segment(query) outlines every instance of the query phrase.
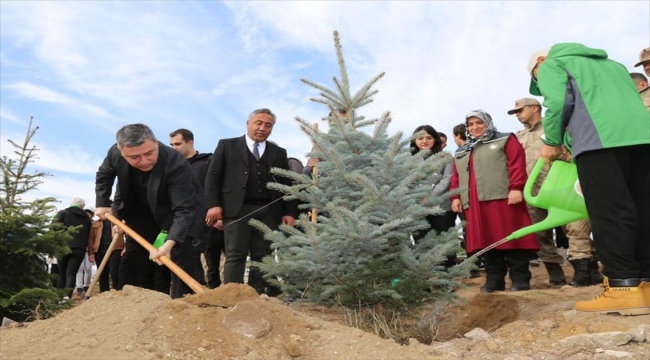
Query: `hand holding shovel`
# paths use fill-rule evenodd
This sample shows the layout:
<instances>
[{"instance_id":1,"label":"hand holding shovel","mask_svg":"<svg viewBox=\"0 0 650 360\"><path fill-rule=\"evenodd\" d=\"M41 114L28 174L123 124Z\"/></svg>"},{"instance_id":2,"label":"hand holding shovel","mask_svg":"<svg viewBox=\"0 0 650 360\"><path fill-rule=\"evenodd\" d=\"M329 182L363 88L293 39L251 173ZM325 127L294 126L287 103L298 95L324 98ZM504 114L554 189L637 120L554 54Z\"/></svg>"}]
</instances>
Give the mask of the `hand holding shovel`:
<instances>
[{"instance_id":1,"label":"hand holding shovel","mask_svg":"<svg viewBox=\"0 0 650 360\"><path fill-rule=\"evenodd\" d=\"M156 259L166 266L197 294L203 292L204 288L195 280L176 264L166 255L162 255ZM154 246L128 226L120 221L111 214L106 214L105 217L114 224L116 225L148 251L156 250Z\"/></svg>"}]
</instances>

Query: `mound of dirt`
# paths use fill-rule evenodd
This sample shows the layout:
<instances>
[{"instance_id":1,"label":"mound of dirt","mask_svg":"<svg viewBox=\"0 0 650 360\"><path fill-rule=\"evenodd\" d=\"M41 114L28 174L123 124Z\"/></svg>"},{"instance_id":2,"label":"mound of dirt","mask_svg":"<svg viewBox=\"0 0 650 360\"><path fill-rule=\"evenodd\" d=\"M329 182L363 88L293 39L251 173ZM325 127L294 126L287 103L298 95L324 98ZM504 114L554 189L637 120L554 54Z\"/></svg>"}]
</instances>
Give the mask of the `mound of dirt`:
<instances>
[{"instance_id":1,"label":"mound of dirt","mask_svg":"<svg viewBox=\"0 0 650 360\"><path fill-rule=\"evenodd\" d=\"M481 294L479 289L485 279L467 279L467 288L457 292L466 301L458 306L446 305L437 318L434 343L426 346L411 338L407 346L345 325L345 310L300 303L286 304L276 299L258 295L247 285L229 284L217 289L175 300L156 292L128 286L122 291L112 291L98 294L51 319L29 323L26 327L0 329L0 359L274 359L483 359L605 359L613 356L634 359L647 359L650 352L650 315L627 317L579 313L571 310L575 301L596 296L603 290L599 287L576 288L568 287L554 288L547 285L545 270L533 268L533 290L514 293ZM433 313L430 306L408 316L425 318Z\"/></svg>"}]
</instances>

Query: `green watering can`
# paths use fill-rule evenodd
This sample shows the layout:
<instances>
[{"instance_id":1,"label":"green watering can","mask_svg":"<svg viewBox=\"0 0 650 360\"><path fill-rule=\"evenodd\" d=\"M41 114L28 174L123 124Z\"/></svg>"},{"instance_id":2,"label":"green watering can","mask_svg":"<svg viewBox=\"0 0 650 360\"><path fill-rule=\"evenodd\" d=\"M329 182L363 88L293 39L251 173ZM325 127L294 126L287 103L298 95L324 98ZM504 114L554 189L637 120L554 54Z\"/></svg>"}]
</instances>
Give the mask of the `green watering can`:
<instances>
[{"instance_id":1,"label":"green watering can","mask_svg":"<svg viewBox=\"0 0 650 360\"><path fill-rule=\"evenodd\" d=\"M532 189L546 163L540 158L535 165L525 185L523 194L527 203L535 207L546 209L548 213L547 217L542 221L514 232L507 237L494 243L471 256L471 258L477 257L490 250L506 242L514 240L530 234L550 229L576 221L589 218L578 179L577 168L575 164L557 160L553 162L543 183L537 195L533 196Z\"/></svg>"}]
</instances>

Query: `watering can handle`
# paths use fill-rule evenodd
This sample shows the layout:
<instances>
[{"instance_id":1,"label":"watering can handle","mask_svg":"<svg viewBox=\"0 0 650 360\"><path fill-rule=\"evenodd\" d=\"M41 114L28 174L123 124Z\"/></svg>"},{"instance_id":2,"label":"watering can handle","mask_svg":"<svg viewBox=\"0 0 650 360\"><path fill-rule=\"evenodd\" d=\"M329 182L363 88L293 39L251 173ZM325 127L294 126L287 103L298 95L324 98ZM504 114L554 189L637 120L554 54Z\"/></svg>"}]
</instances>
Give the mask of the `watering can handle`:
<instances>
[{"instance_id":1,"label":"watering can handle","mask_svg":"<svg viewBox=\"0 0 650 360\"><path fill-rule=\"evenodd\" d=\"M537 161L530 174L524 188L524 197L527 203L531 205L535 206L537 200L537 196L532 196L532 191L533 187L537 180L543 168L544 168L545 162L543 158L539 158Z\"/></svg>"}]
</instances>

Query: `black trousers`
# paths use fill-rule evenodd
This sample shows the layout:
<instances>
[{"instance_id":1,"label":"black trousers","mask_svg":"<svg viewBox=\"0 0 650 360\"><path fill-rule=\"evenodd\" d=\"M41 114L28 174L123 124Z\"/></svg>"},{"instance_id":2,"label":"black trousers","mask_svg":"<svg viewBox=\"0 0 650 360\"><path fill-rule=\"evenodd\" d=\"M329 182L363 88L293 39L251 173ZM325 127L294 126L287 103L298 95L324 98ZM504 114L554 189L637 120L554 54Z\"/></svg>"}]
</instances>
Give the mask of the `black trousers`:
<instances>
[{"instance_id":1,"label":"black trousers","mask_svg":"<svg viewBox=\"0 0 650 360\"><path fill-rule=\"evenodd\" d=\"M204 254L208 268L206 281L209 288L214 289L221 285L220 270L221 253L225 251L225 238L224 231L213 228L210 231L208 241Z\"/></svg>"},{"instance_id":2,"label":"black trousers","mask_svg":"<svg viewBox=\"0 0 650 360\"><path fill-rule=\"evenodd\" d=\"M59 269L57 281L57 288L71 288L68 294L68 298L72 296L72 292L76 284L76 276L80 266L84 259L86 251L85 249L71 248L71 253L64 256L58 261Z\"/></svg>"},{"instance_id":3,"label":"black trousers","mask_svg":"<svg viewBox=\"0 0 650 360\"><path fill-rule=\"evenodd\" d=\"M149 252L137 244L137 248L128 249L121 259L119 271L119 289L122 289L124 285L131 285L161 292L169 295L171 286L171 277L169 269L164 266L159 266L149 258ZM127 237L126 243L135 241Z\"/></svg>"},{"instance_id":4,"label":"black trousers","mask_svg":"<svg viewBox=\"0 0 650 360\"><path fill-rule=\"evenodd\" d=\"M505 282L505 276L508 272L512 282L518 284L529 284L532 275L529 269L529 259L534 252L527 250L520 249L502 250L495 250L493 249L485 253L482 258L485 266L487 281L502 284Z\"/></svg>"},{"instance_id":5,"label":"black trousers","mask_svg":"<svg viewBox=\"0 0 650 360\"><path fill-rule=\"evenodd\" d=\"M200 280L203 276L203 271L200 262L200 252L195 249L193 237L187 237L183 243L177 243L171 251L171 259L182 269L195 280L200 283ZM194 294L193 290L186 284L175 274L169 271L165 265L155 265L159 268L163 268L170 273L171 287L171 297L175 299L183 296L187 294Z\"/></svg>"},{"instance_id":6,"label":"black trousers","mask_svg":"<svg viewBox=\"0 0 650 360\"><path fill-rule=\"evenodd\" d=\"M612 279L646 278L650 276L650 145L641 145L613 148L591 151L580 154L575 160L582 190L590 219L598 258L604 266L603 274Z\"/></svg>"},{"instance_id":7,"label":"black trousers","mask_svg":"<svg viewBox=\"0 0 650 360\"><path fill-rule=\"evenodd\" d=\"M109 275L112 282L113 289L120 290L119 285L119 271L122 249L112 250L107 263L106 266L100 275L99 280L99 286L100 292L104 292L110 290ZM107 254L108 246L104 247L100 247L95 255L96 264L99 266Z\"/></svg>"},{"instance_id":8,"label":"black trousers","mask_svg":"<svg viewBox=\"0 0 650 360\"><path fill-rule=\"evenodd\" d=\"M450 228L455 227L455 221L457 214L451 211L448 211L443 214L439 215L428 215L426 218L430 225L430 229L434 230L439 234L443 232L448 232ZM448 268L456 264L456 254L448 254L444 263L444 267ZM423 230L412 235L416 243L421 239L427 234L429 230Z\"/></svg>"},{"instance_id":9,"label":"black trousers","mask_svg":"<svg viewBox=\"0 0 650 360\"><path fill-rule=\"evenodd\" d=\"M170 290L171 277L169 269L164 266L159 266L149 258L149 252L145 249L131 237L127 235L125 242L125 253L122 258L120 265L120 285L120 289L125 285L131 285L161 292L170 295ZM156 226L154 220L144 216L126 220L132 229L152 245L161 230Z\"/></svg>"},{"instance_id":10,"label":"black trousers","mask_svg":"<svg viewBox=\"0 0 650 360\"><path fill-rule=\"evenodd\" d=\"M249 254L252 261L260 261L265 257L272 253L270 241L264 239L263 233L254 228L248 223L251 218L257 219L265 224L272 229L278 229L280 222L280 218L276 215L272 214L269 207L261 209L263 205L258 205L244 204L239 212L235 217L224 219L224 225L226 260L224 271L224 277L225 283L243 283L246 263L246 259ZM276 291L275 287L271 287L263 277L263 273L255 267L252 267L249 273L248 281L248 285L252 287L260 294L268 291L272 288ZM244 219L235 222L233 221L247 215Z\"/></svg>"}]
</instances>

